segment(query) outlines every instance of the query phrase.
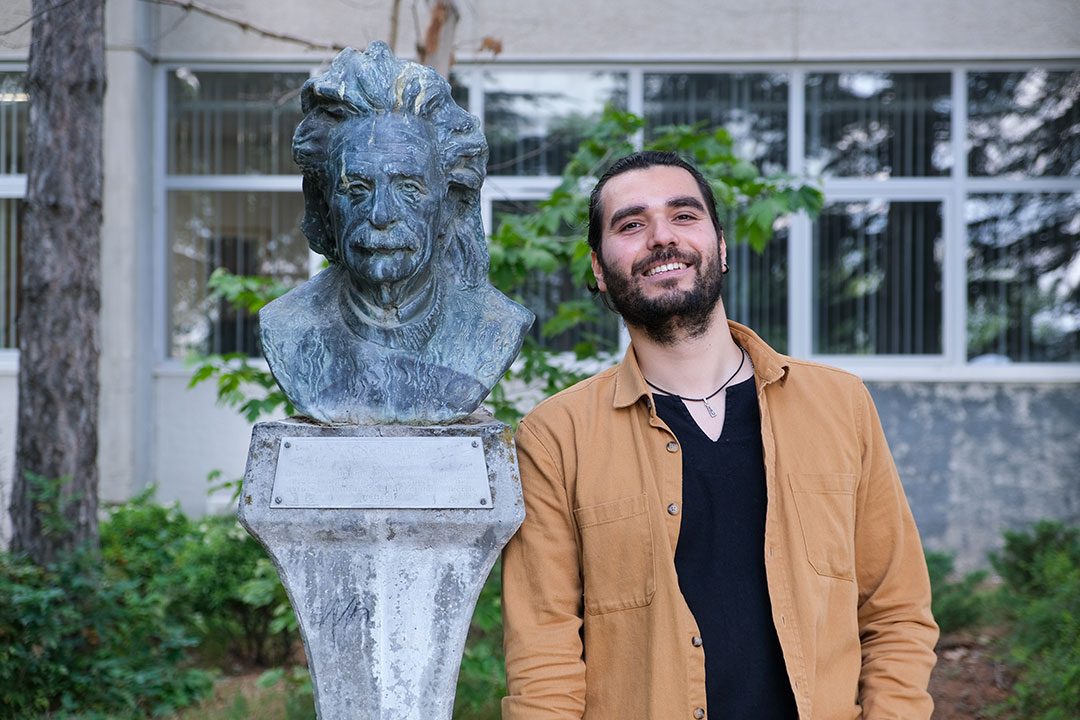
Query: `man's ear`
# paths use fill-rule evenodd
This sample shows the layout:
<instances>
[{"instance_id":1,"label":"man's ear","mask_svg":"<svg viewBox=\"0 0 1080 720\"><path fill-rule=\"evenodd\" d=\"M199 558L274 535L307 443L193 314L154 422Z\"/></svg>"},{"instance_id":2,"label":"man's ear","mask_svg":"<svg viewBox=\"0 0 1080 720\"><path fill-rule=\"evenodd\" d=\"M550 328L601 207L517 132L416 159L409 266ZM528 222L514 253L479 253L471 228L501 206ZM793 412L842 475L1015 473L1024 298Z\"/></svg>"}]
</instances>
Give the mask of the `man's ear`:
<instances>
[{"instance_id":1,"label":"man's ear","mask_svg":"<svg viewBox=\"0 0 1080 720\"><path fill-rule=\"evenodd\" d=\"M590 255L593 273L596 280L598 290L605 293L607 290L603 275L603 270L596 251L591 251Z\"/></svg>"}]
</instances>

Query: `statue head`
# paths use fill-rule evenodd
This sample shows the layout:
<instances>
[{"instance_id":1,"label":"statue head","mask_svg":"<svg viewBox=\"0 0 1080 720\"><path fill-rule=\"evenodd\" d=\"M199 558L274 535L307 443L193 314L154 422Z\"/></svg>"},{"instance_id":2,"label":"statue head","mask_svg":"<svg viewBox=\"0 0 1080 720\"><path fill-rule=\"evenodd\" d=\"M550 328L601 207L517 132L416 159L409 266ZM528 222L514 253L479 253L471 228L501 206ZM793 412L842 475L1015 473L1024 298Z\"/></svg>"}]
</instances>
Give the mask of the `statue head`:
<instances>
[{"instance_id":1,"label":"statue head","mask_svg":"<svg viewBox=\"0 0 1080 720\"><path fill-rule=\"evenodd\" d=\"M376 288L389 285L426 285L433 276L471 288L487 281L488 258L480 211L480 190L486 171L487 145L477 119L453 102L449 84L431 68L395 58L385 43L373 42L364 53L350 48L337 55L326 73L306 81L300 94L304 117L293 138L293 157L302 170L306 210L302 227L312 249L345 268L357 287Z\"/></svg>"}]
</instances>

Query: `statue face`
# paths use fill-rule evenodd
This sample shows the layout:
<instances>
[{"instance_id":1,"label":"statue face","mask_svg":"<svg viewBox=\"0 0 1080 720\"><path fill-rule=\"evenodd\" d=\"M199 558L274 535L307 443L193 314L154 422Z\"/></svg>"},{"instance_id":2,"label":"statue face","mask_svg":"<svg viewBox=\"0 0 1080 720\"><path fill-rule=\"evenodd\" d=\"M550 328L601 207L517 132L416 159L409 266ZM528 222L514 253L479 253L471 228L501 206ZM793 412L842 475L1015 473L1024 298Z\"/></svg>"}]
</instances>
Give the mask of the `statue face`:
<instances>
[{"instance_id":1,"label":"statue face","mask_svg":"<svg viewBox=\"0 0 1080 720\"><path fill-rule=\"evenodd\" d=\"M358 286L377 286L427 277L440 227L439 217L447 186L436 152L434 131L428 122L409 115L380 114L372 117L345 121L337 128L329 159L332 185L329 201L330 224L336 238L340 260Z\"/></svg>"}]
</instances>

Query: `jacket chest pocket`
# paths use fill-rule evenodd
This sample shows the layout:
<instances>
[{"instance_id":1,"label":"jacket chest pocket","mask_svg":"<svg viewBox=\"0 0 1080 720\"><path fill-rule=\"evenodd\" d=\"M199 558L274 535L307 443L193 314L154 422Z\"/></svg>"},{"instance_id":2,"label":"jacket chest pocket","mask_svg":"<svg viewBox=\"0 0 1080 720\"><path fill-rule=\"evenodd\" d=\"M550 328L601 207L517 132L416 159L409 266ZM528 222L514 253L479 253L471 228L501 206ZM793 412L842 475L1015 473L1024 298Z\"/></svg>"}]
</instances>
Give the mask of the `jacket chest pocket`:
<instances>
[{"instance_id":1,"label":"jacket chest pocket","mask_svg":"<svg viewBox=\"0 0 1080 720\"><path fill-rule=\"evenodd\" d=\"M586 612L593 615L650 605L655 592L654 554L646 495L641 495L592 506L580 507L573 512L581 538L584 599Z\"/></svg>"},{"instance_id":2,"label":"jacket chest pocket","mask_svg":"<svg viewBox=\"0 0 1080 720\"><path fill-rule=\"evenodd\" d=\"M820 474L805 474L791 473L788 478L798 514L808 561L819 575L849 580L854 580L854 553L855 475L838 473Z\"/></svg>"}]
</instances>

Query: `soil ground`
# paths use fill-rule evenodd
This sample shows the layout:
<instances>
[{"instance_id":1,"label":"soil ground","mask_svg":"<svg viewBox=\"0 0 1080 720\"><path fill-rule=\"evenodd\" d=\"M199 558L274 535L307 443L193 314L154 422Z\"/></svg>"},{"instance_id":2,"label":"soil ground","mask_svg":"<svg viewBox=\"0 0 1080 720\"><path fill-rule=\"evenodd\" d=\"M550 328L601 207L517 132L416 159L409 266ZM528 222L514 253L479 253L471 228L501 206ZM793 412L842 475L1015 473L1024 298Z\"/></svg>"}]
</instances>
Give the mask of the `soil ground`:
<instances>
[{"instance_id":1,"label":"soil ground","mask_svg":"<svg viewBox=\"0 0 1080 720\"><path fill-rule=\"evenodd\" d=\"M930 691L935 701L933 720L988 720L994 717L988 710L1007 698L1011 681L1003 665L997 661L992 645L996 633L992 630L976 633L960 633L943 636L937 649L938 662L931 676ZM267 689L260 689L255 685L260 671L246 671L234 676L222 678L216 685L213 697L198 706L176 716L172 720L232 720L240 718L258 718L262 720L285 720L283 684Z\"/></svg>"},{"instance_id":2,"label":"soil ground","mask_svg":"<svg viewBox=\"0 0 1080 720\"><path fill-rule=\"evenodd\" d=\"M996 633L989 631L976 634L958 633L942 637L937 648L938 662L931 676L930 691L935 701L934 720L982 720L993 717L988 708L1004 701L1008 696L1011 683L1005 668L997 659L991 644Z\"/></svg>"}]
</instances>

